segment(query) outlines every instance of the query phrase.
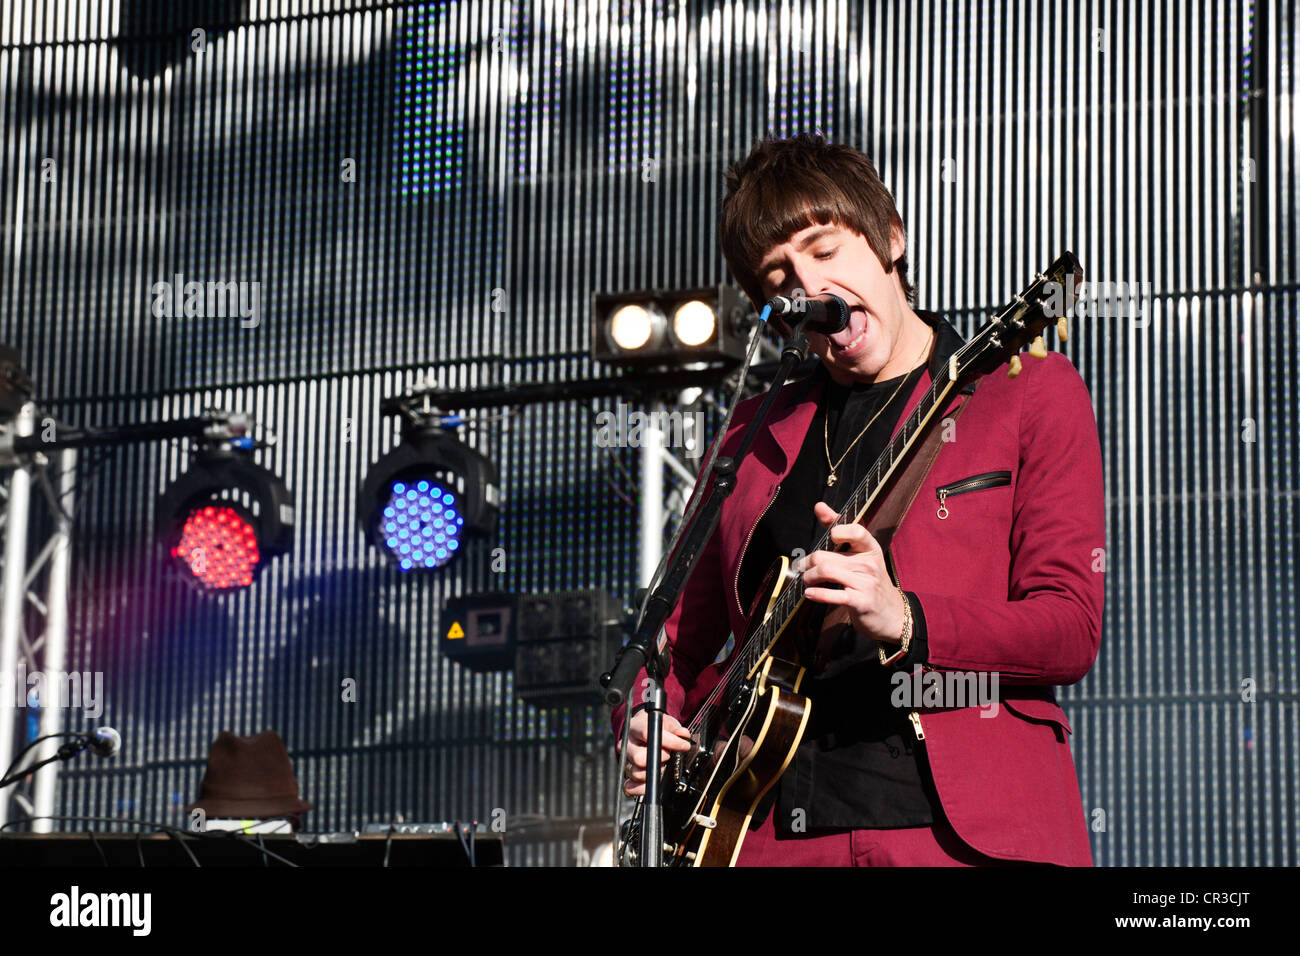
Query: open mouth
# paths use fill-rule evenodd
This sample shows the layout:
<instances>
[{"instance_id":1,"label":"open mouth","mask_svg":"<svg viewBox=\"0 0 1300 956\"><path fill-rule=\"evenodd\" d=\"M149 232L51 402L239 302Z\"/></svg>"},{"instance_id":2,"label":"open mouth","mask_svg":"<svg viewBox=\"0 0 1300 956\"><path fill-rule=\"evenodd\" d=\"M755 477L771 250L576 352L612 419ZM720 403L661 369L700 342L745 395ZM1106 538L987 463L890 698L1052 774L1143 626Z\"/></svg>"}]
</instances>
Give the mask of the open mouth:
<instances>
[{"instance_id":1,"label":"open mouth","mask_svg":"<svg viewBox=\"0 0 1300 956\"><path fill-rule=\"evenodd\" d=\"M847 357L852 357L863 350L870 336L870 323L865 310L855 307L851 309L849 327L839 334L836 338L831 340L836 354ZM843 336L847 336L849 340L843 342L835 340Z\"/></svg>"}]
</instances>

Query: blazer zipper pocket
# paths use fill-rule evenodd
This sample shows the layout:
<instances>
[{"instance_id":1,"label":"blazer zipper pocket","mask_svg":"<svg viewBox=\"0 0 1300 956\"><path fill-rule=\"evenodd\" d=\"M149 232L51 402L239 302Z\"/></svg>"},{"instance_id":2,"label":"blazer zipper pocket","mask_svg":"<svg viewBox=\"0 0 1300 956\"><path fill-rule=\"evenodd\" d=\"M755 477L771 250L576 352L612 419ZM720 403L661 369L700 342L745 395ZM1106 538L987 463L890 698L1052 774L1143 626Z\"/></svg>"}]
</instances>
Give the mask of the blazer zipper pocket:
<instances>
[{"instance_id":1,"label":"blazer zipper pocket","mask_svg":"<svg viewBox=\"0 0 1300 956\"><path fill-rule=\"evenodd\" d=\"M949 510L946 505L946 499L951 496L998 486L1011 484L1011 474L1008 470L977 474L947 485L939 487L936 491L936 496L939 503L937 514L940 519L946 519L949 515Z\"/></svg>"}]
</instances>

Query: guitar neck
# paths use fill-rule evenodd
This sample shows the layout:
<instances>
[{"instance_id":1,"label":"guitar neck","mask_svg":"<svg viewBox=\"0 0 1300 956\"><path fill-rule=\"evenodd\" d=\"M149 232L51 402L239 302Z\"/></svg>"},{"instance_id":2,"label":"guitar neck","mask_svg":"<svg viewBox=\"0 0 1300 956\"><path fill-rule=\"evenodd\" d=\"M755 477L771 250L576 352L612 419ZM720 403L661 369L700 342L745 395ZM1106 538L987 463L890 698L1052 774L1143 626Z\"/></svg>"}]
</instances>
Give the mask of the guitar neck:
<instances>
[{"instance_id":1,"label":"guitar neck","mask_svg":"<svg viewBox=\"0 0 1300 956\"><path fill-rule=\"evenodd\" d=\"M841 509L836 525L861 522L872 507L881 490L891 479L934 417L947 403L959 385L949 377L953 363L949 363L922 396L917 406L885 448ZM811 550L827 549L831 543L829 528L821 535Z\"/></svg>"}]
</instances>

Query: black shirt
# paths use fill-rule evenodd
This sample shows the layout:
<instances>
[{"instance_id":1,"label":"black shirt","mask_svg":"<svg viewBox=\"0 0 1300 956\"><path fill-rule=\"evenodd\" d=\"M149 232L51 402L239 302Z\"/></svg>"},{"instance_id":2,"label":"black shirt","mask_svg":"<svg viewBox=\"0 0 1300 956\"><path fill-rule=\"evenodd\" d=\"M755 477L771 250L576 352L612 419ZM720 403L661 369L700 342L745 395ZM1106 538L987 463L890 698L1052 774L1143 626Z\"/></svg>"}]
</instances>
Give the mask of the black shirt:
<instances>
[{"instance_id":1,"label":"black shirt","mask_svg":"<svg viewBox=\"0 0 1300 956\"><path fill-rule=\"evenodd\" d=\"M793 761L754 816L764 818L775 794L777 831L788 832L795 822L807 830L822 828L894 828L929 825L942 815L923 752L905 712L890 705L890 675L927 660L924 618L915 595L907 594L913 613L913 637L909 654L888 669L872 658L855 663L831 678L804 680L803 691L813 700L810 724ZM871 384L838 385L820 368L826 389L793 466L753 533L739 572L739 591L744 607L750 607L767 568L780 556L811 548L822 532L812 510L815 503L822 500L838 512L886 446L924 367L920 366L907 375ZM828 488L827 435L832 461L839 461L856 437L857 441L836 469L837 482ZM878 411L879 415L859 439L859 434Z\"/></svg>"}]
</instances>

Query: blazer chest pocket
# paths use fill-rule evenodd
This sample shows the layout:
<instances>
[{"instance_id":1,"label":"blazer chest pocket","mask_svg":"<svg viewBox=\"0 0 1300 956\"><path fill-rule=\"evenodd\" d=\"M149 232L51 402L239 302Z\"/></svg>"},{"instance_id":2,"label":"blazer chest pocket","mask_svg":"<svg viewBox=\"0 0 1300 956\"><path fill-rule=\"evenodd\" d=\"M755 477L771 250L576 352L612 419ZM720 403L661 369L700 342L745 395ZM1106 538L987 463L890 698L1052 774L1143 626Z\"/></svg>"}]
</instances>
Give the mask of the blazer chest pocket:
<instances>
[{"instance_id":1,"label":"blazer chest pocket","mask_svg":"<svg viewBox=\"0 0 1300 956\"><path fill-rule=\"evenodd\" d=\"M1011 484L1011 470L1005 470L976 474L936 488L936 498L938 503L937 516L941 519L948 519L950 512L949 499L955 496Z\"/></svg>"}]
</instances>

